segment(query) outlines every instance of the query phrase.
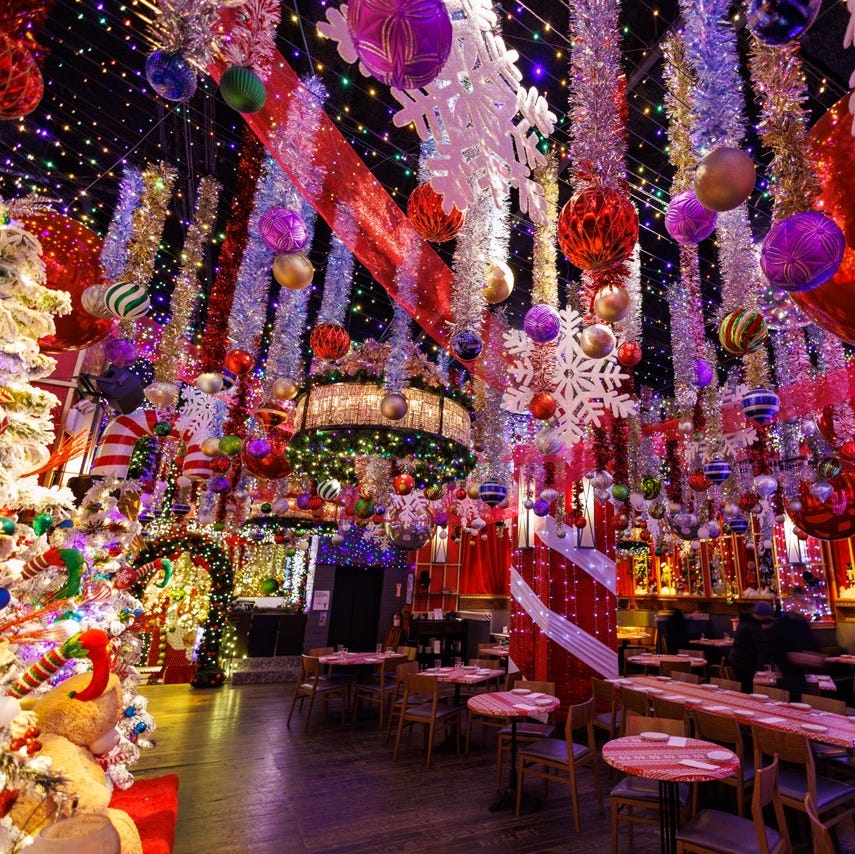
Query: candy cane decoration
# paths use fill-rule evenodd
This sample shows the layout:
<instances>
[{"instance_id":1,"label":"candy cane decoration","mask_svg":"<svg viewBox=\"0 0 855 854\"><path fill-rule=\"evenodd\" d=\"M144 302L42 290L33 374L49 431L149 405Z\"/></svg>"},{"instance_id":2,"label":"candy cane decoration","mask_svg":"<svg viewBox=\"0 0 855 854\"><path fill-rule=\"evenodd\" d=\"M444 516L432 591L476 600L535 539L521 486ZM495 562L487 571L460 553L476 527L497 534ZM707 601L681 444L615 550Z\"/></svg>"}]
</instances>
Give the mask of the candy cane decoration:
<instances>
[{"instance_id":1,"label":"candy cane decoration","mask_svg":"<svg viewBox=\"0 0 855 854\"><path fill-rule=\"evenodd\" d=\"M109 638L106 632L96 629L89 629L79 635L79 641L93 665L92 676L89 685L82 691L69 693L71 698L81 701L94 700L101 696L106 689L109 680L111 663L109 645Z\"/></svg>"},{"instance_id":2,"label":"candy cane decoration","mask_svg":"<svg viewBox=\"0 0 855 854\"><path fill-rule=\"evenodd\" d=\"M82 553L76 549L61 549L52 547L44 552L28 560L24 565L19 581L26 581L32 579L45 570L52 567L64 567L67 574L66 582L50 596L51 599L64 598L77 595L80 591L82 574L85 563Z\"/></svg>"},{"instance_id":3,"label":"candy cane decoration","mask_svg":"<svg viewBox=\"0 0 855 854\"><path fill-rule=\"evenodd\" d=\"M163 573L163 580L156 583L157 588L164 589L171 580L173 573L173 562L167 558L158 558L137 568L124 568L118 571L114 577L114 586L119 589L126 589L138 584L146 584L153 575L159 572Z\"/></svg>"},{"instance_id":4,"label":"candy cane decoration","mask_svg":"<svg viewBox=\"0 0 855 854\"><path fill-rule=\"evenodd\" d=\"M106 632L98 630L89 630L89 632L75 634L60 646L53 649L43 655L14 682L8 691L9 695L19 699L37 688L50 678L65 664L71 659L89 656L90 650L81 643L83 636L95 631L104 636L104 643L108 642Z\"/></svg>"}]
</instances>

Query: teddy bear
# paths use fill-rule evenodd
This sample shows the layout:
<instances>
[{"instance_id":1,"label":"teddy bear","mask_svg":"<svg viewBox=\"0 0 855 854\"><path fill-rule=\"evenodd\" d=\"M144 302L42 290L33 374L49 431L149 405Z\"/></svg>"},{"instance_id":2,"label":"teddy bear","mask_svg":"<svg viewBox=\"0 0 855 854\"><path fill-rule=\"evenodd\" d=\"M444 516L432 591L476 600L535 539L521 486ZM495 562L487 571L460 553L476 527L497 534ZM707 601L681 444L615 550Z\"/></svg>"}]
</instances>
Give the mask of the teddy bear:
<instances>
[{"instance_id":1,"label":"teddy bear","mask_svg":"<svg viewBox=\"0 0 855 854\"><path fill-rule=\"evenodd\" d=\"M61 774L68 780L66 805L76 800L76 814L107 813L120 838L122 854L142 854L142 845L136 825L126 812L109 807L112 786L96 756L107 752L118 742L119 734L115 727L123 711L122 693L118 677L111 673L105 691L97 699L80 701L69 695L81 691L90 683L91 673L82 673L70 677L38 700L32 709L40 734L40 755L50 758L52 770ZM34 835L43 826L56 820L56 813L60 806L53 797L40 800L22 793L11 811L12 822Z\"/></svg>"}]
</instances>

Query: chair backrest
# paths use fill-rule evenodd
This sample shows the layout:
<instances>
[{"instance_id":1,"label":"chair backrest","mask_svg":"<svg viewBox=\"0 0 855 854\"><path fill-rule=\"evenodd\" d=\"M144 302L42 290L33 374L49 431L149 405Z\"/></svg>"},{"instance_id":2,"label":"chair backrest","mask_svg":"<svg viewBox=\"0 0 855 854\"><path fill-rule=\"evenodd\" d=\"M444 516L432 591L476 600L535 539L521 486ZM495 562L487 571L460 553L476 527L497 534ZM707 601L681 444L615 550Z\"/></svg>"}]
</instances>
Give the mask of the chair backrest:
<instances>
[{"instance_id":1,"label":"chair backrest","mask_svg":"<svg viewBox=\"0 0 855 854\"><path fill-rule=\"evenodd\" d=\"M398 646L396 652L401 655L405 655L407 657L407 661L411 662L415 661L418 653L417 647L402 646Z\"/></svg>"},{"instance_id":2,"label":"chair backrest","mask_svg":"<svg viewBox=\"0 0 855 854\"><path fill-rule=\"evenodd\" d=\"M754 788L752 798L752 817L760 854L769 854L763 811L766 806L773 804L778 830L785 842L784 850L790 853L791 849L788 829L778 787L778 757L776 756L771 764L763 768L755 767Z\"/></svg>"},{"instance_id":3,"label":"chair backrest","mask_svg":"<svg viewBox=\"0 0 855 854\"><path fill-rule=\"evenodd\" d=\"M770 686L755 686L756 693L762 693L774 700L788 701L790 696L789 691L785 689L778 688Z\"/></svg>"},{"instance_id":4,"label":"chair backrest","mask_svg":"<svg viewBox=\"0 0 855 854\"><path fill-rule=\"evenodd\" d=\"M398 663L395 668L396 681L396 685L403 687L406 674L419 673L419 663L414 661L413 662L407 661L408 662Z\"/></svg>"},{"instance_id":5,"label":"chair backrest","mask_svg":"<svg viewBox=\"0 0 855 854\"><path fill-rule=\"evenodd\" d=\"M691 672L691 662L688 660L671 661L663 660L660 665L660 674L662 675L669 676L677 672Z\"/></svg>"},{"instance_id":6,"label":"chair backrest","mask_svg":"<svg viewBox=\"0 0 855 854\"><path fill-rule=\"evenodd\" d=\"M806 812L810 820L813 846L813 854L836 854L836 848L831 833L826 825L822 823L818 816L815 803L810 793L806 794L804 803Z\"/></svg>"},{"instance_id":7,"label":"chair backrest","mask_svg":"<svg viewBox=\"0 0 855 854\"><path fill-rule=\"evenodd\" d=\"M599 710L603 711L608 710L613 710L616 705L617 694L613 683L597 677L591 677L592 694L593 698Z\"/></svg>"},{"instance_id":8,"label":"chair backrest","mask_svg":"<svg viewBox=\"0 0 855 854\"><path fill-rule=\"evenodd\" d=\"M810 694L802 694L802 701L808 704L815 709L842 715L845 714L845 701L841 699Z\"/></svg>"},{"instance_id":9,"label":"chair backrest","mask_svg":"<svg viewBox=\"0 0 855 854\"><path fill-rule=\"evenodd\" d=\"M694 708L693 713L696 737L732 747L742 761L744 754L744 745L739 724L734 716L721 715L698 708Z\"/></svg>"},{"instance_id":10,"label":"chair backrest","mask_svg":"<svg viewBox=\"0 0 855 854\"><path fill-rule=\"evenodd\" d=\"M638 715L629 711L625 717L625 735L629 736L648 731L666 733L672 736L686 736L685 722L664 718L658 718Z\"/></svg>"},{"instance_id":11,"label":"chair backrest","mask_svg":"<svg viewBox=\"0 0 855 854\"><path fill-rule=\"evenodd\" d=\"M567 744L568 761L572 766L573 760L573 750L572 745L574 740L573 736L574 732L585 729L587 734L587 745L594 754L596 749L593 726L594 710L594 701L593 697L581 703L569 706L565 727L565 740Z\"/></svg>"},{"instance_id":12,"label":"chair backrest","mask_svg":"<svg viewBox=\"0 0 855 854\"><path fill-rule=\"evenodd\" d=\"M319 675L320 670L320 666L318 657L309 655L301 655L301 663L302 677L299 682L308 681L315 681Z\"/></svg>"},{"instance_id":13,"label":"chair backrest","mask_svg":"<svg viewBox=\"0 0 855 854\"><path fill-rule=\"evenodd\" d=\"M555 682L547 681L526 680L522 683L520 683L515 687L526 688L533 692L538 692L551 695L555 695Z\"/></svg>"},{"instance_id":14,"label":"chair backrest","mask_svg":"<svg viewBox=\"0 0 855 854\"><path fill-rule=\"evenodd\" d=\"M686 683L695 684L700 684L702 680L699 675L686 671L675 670L670 673L672 679Z\"/></svg>"},{"instance_id":15,"label":"chair backrest","mask_svg":"<svg viewBox=\"0 0 855 854\"><path fill-rule=\"evenodd\" d=\"M438 694L438 682L436 677L418 672L404 674L405 698L409 694L416 694L426 697L431 697L436 704Z\"/></svg>"},{"instance_id":16,"label":"chair backrest","mask_svg":"<svg viewBox=\"0 0 855 854\"><path fill-rule=\"evenodd\" d=\"M484 659L476 658L469 661L470 665L486 669L497 669L497 660L488 658Z\"/></svg>"},{"instance_id":17,"label":"chair backrest","mask_svg":"<svg viewBox=\"0 0 855 854\"><path fill-rule=\"evenodd\" d=\"M642 716L649 716L650 712L650 703L649 696L644 692L633 690L625 687L620 690L620 702L624 712L624 722L629 712Z\"/></svg>"},{"instance_id":18,"label":"chair backrest","mask_svg":"<svg viewBox=\"0 0 855 854\"><path fill-rule=\"evenodd\" d=\"M658 695L654 695L652 700L653 708L653 716L657 718L664 718L688 722L688 711L686 705L680 701L666 699Z\"/></svg>"},{"instance_id":19,"label":"chair backrest","mask_svg":"<svg viewBox=\"0 0 855 854\"><path fill-rule=\"evenodd\" d=\"M504 685L504 691L510 691L517 683L521 683L525 677L522 671L515 671L506 673Z\"/></svg>"},{"instance_id":20,"label":"chair backrest","mask_svg":"<svg viewBox=\"0 0 855 854\"><path fill-rule=\"evenodd\" d=\"M740 691L741 687L741 683L737 682L738 681L722 678L713 678L709 680L711 683L719 686L720 688L733 691Z\"/></svg>"},{"instance_id":21,"label":"chair backrest","mask_svg":"<svg viewBox=\"0 0 855 854\"><path fill-rule=\"evenodd\" d=\"M384 649L396 649L400 642L402 631L400 627L394 627L388 629L385 636L384 645Z\"/></svg>"},{"instance_id":22,"label":"chair backrest","mask_svg":"<svg viewBox=\"0 0 855 854\"><path fill-rule=\"evenodd\" d=\"M806 775L807 791L816 799L816 778L814 758L807 737L803 734L774 730L755 723L752 728L754 747L754 758L755 772L763 765L763 756L775 756L781 761L804 766Z\"/></svg>"},{"instance_id":23,"label":"chair backrest","mask_svg":"<svg viewBox=\"0 0 855 854\"><path fill-rule=\"evenodd\" d=\"M711 665L709 669L711 677L715 679L724 679L734 681L734 673L733 669L729 664L722 662L721 664Z\"/></svg>"},{"instance_id":24,"label":"chair backrest","mask_svg":"<svg viewBox=\"0 0 855 854\"><path fill-rule=\"evenodd\" d=\"M316 657L321 656L330 655L334 653L334 647L318 647L318 648L310 648L307 655Z\"/></svg>"},{"instance_id":25,"label":"chair backrest","mask_svg":"<svg viewBox=\"0 0 855 854\"><path fill-rule=\"evenodd\" d=\"M478 643L478 651L479 657L485 650L492 649L498 645L492 642L490 643Z\"/></svg>"}]
</instances>

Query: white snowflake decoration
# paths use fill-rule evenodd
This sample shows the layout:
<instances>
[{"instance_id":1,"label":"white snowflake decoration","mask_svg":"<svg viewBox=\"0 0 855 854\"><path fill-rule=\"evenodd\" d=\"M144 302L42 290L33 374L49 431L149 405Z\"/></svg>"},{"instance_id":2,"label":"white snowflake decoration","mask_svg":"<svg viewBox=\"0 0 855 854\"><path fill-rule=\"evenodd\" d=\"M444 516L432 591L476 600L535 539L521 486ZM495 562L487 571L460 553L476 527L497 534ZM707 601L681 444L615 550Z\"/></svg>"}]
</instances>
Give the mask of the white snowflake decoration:
<instances>
[{"instance_id":1,"label":"white snowflake decoration","mask_svg":"<svg viewBox=\"0 0 855 854\"><path fill-rule=\"evenodd\" d=\"M736 431L723 433L723 453L732 459L737 459L741 451L753 445L758 439L757 431L754 425L740 415L741 426ZM750 390L748 385L741 383L734 387L723 386L720 391L720 410L724 411L735 406L741 414L741 402L744 395Z\"/></svg>"},{"instance_id":2,"label":"white snowflake decoration","mask_svg":"<svg viewBox=\"0 0 855 854\"><path fill-rule=\"evenodd\" d=\"M626 418L635 413L635 402L629 393L619 391L623 382L629 379L614 355L601 359L591 359L582 350L578 340L583 327L581 315L573 309L566 308L559 312L561 319L561 332L557 343L551 393L557 402L555 430L567 448L584 438L586 425L592 424L600 426L603 415L609 410L615 417ZM527 412L528 404L533 395L532 385L535 380L533 354L536 346L522 330L510 330L504 334L504 344L508 352L510 385L503 395L504 408L515 413Z\"/></svg>"},{"instance_id":3,"label":"white snowflake decoration","mask_svg":"<svg viewBox=\"0 0 855 854\"><path fill-rule=\"evenodd\" d=\"M410 523L421 520L430 515L430 502L426 499L421 491L414 491L406 495L393 495L390 501L390 517L403 523Z\"/></svg>"},{"instance_id":4,"label":"white snowflake decoration","mask_svg":"<svg viewBox=\"0 0 855 854\"><path fill-rule=\"evenodd\" d=\"M484 191L490 191L498 207L510 183L518 188L520 209L539 222L545 213L543 188L532 176L532 170L546 161L537 147L536 129L546 137L553 132L556 117L534 87L527 90L519 85L523 75L516 66L518 52L508 49L501 37L494 32L498 21L488 0L448 0L446 6L453 24L452 52L439 76L427 86L417 90L390 90L402 108L392 119L399 128L413 123L422 140L434 139L436 150L424 165L431 174L431 186L443 196L443 209L466 208ZM318 23L318 32L338 42L338 53L349 63L358 58L347 24L347 3L327 11L327 22ZM360 64L360 72L368 76L366 69Z\"/></svg>"}]
</instances>

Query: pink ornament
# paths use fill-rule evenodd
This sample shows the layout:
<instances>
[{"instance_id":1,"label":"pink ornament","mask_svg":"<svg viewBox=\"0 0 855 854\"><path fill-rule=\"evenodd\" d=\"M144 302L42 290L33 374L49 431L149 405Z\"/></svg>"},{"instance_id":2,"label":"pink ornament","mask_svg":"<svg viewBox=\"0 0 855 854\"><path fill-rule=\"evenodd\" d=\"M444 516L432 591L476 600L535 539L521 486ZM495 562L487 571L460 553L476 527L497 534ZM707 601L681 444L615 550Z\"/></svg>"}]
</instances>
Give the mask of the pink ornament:
<instances>
[{"instance_id":1,"label":"pink ornament","mask_svg":"<svg viewBox=\"0 0 855 854\"><path fill-rule=\"evenodd\" d=\"M524 330L534 343L548 343L556 339L560 332L560 317L557 311L547 304L539 304L531 307L525 315L524 324Z\"/></svg>"},{"instance_id":2,"label":"pink ornament","mask_svg":"<svg viewBox=\"0 0 855 854\"><path fill-rule=\"evenodd\" d=\"M691 244L698 243L711 235L715 228L717 217L716 212L704 207L698 200L693 190L689 189L680 193L672 199L666 211L665 220L665 227L671 237L680 244Z\"/></svg>"},{"instance_id":3,"label":"pink ornament","mask_svg":"<svg viewBox=\"0 0 855 854\"><path fill-rule=\"evenodd\" d=\"M427 85L437 77L445 64L451 51L452 27L449 15L441 0L353 0L348 4L347 23L359 59L372 75L382 83L401 89L416 89Z\"/></svg>"},{"instance_id":4,"label":"pink ornament","mask_svg":"<svg viewBox=\"0 0 855 854\"><path fill-rule=\"evenodd\" d=\"M296 211L282 207L275 207L265 212L259 219L258 228L262 240L267 247L278 254L299 252L305 247L308 241L308 235L305 223L301 215Z\"/></svg>"},{"instance_id":5,"label":"pink ornament","mask_svg":"<svg viewBox=\"0 0 855 854\"><path fill-rule=\"evenodd\" d=\"M104 355L107 360L118 367L128 367L136 361L138 352L135 344L129 340L117 338L111 338L104 344Z\"/></svg>"},{"instance_id":6,"label":"pink ornament","mask_svg":"<svg viewBox=\"0 0 855 854\"><path fill-rule=\"evenodd\" d=\"M760 261L763 272L772 286L786 290L799 292L811 290L823 284L835 274L841 263L846 245L845 238L841 230L831 218L820 212L810 211L793 214L772 227L763 243Z\"/></svg>"}]
</instances>

